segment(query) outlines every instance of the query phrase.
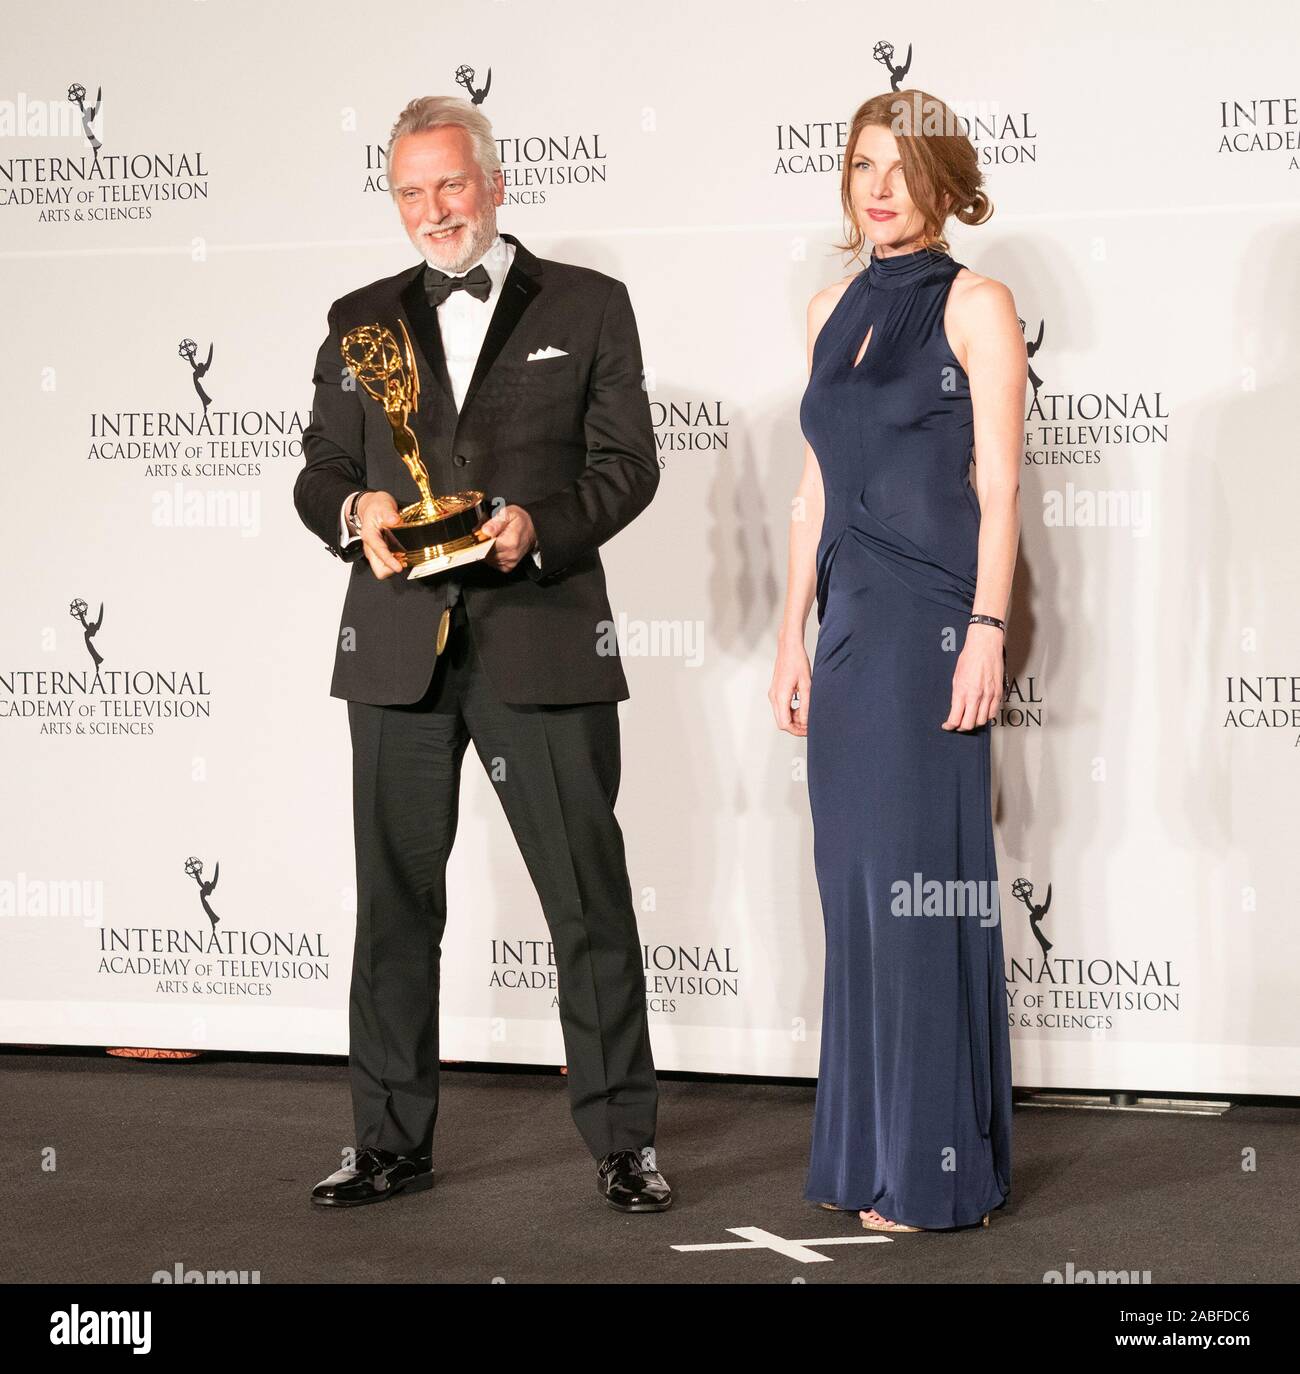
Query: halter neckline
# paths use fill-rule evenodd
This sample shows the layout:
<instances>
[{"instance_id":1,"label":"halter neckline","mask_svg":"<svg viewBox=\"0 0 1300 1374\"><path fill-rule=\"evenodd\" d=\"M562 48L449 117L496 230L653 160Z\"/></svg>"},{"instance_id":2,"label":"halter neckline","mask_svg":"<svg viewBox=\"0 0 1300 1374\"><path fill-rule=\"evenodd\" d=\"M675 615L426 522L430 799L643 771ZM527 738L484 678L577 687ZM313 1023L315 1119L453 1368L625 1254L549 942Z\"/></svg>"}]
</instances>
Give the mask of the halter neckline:
<instances>
[{"instance_id":1,"label":"halter neckline","mask_svg":"<svg viewBox=\"0 0 1300 1374\"><path fill-rule=\"evenodd\" d=\"M923 247L910 252L877 258L873 248L865 272L872 287L899 288L915 284L926 278L936 264L952 262L950 255L939 250Z\"/></svg>"}]
</instances>

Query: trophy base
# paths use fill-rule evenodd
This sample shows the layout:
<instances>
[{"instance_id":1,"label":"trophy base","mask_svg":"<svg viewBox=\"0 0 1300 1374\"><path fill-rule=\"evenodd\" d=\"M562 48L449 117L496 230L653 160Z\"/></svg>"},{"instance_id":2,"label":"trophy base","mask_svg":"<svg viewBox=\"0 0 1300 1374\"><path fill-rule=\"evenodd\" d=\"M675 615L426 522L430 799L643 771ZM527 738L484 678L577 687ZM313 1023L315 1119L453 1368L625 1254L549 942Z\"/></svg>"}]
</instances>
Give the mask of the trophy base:
<instances>
[{"instance_id":1,"label":"trophy base","mask_svg":"<svg viewBox=\"0 0 1300 1374\"><path fill-rule=\"evenodd\" d=\"M485 557L495 543L495 538L490 536L481 539L474 537L464 540L452 541L457 547L450 545L440 545L421 549L415 554L397 554L398 561L408 568L407 577L411 580L447 571L453 568L478 561Z\"/></svg>"},{"instance_id":2,"label":"trophy base","mask_svg":"<svg viewBox=\"0 0 1300 1374\"><path fill-rule=\"evenodd\" d=\"M400 565L408 571L408 577L422 577L483 559L496 541L492 537L479 535L478 528L489 516L481 492L463 492L454 496L438 498L435 506L426 508L418 502L401 510L399 523L384 528L383 537Z\"/></svg>"}]
</instances>

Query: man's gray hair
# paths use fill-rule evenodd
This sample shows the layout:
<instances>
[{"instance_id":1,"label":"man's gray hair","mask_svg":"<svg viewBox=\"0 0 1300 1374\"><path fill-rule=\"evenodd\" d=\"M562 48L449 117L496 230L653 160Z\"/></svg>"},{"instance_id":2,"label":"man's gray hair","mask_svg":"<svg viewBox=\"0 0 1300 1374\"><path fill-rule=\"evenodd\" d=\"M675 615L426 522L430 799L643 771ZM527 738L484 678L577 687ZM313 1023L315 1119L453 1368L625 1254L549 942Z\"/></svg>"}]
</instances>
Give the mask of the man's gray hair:
<instances>
[{"instance_id":1,"label":"man's gray hair","mask_svg":"<svg viewBox=\"0 0 1300 1374\"><path fill-rule=\"evenodd\" d=\"M399 137L448 126L464 128L470 136L477 164L489 182L502 167L489 120L476 106L461 98L445 96L426 96L413 99L401 113L391 131L386 158L385 170L391 184L391 160L392 148Z\"/></svg>"}]
</instances>

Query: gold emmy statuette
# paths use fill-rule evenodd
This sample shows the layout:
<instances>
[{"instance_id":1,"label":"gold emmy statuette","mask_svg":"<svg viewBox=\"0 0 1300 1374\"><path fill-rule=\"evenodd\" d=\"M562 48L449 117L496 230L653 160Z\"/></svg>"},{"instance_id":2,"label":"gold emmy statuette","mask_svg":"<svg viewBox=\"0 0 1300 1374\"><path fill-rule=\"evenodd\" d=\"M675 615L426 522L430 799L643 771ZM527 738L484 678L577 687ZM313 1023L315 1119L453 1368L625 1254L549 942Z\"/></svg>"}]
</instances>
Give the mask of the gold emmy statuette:
<instances>
[{"instance_id":1,"label":"gold emmy statuette","mask_svg":"<svg viewBox=\"0 0 1300 1374\"><path fill-rule=\"evenodd\" d=\"M484 558L496 540L490 536L481 537L474 532L489 516L483 492L471 490L438 497L431 493L428 474L420 456L418 441L409 424L409 416L418 410L419 382L411 342L404 323L399 320L402 345L391 330L378 323L352 328L341 340L341 354L346 365L370 396L381 403L392 430L395 447L418 489L420 500L401 509L399 523L382 529L385 541L410 577L420 577Z\"/></svg>"}]
</instances>

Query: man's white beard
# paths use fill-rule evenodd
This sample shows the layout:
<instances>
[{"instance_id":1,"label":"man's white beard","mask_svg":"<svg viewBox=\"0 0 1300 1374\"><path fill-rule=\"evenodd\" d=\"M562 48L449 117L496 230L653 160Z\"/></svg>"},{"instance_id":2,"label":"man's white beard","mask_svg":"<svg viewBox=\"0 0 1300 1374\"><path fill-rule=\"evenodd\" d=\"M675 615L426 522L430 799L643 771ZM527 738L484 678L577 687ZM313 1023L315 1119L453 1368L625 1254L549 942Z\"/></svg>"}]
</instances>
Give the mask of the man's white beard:
<instances>
[{"instance_id":1,"label":"man's white beard","mask_svg":"<svg viewBox=\"0 0 1300 1374\"><path fill-rule=\"evenodd\" d=\"M436 269L449 274L460 274L481 258L497 236L496 215L490 215L481 222L477 231L455 261L449 262L442 259L437 255L437 242L426 237L421 230L413 236L413 244L429 264Z\"/></svg>"}]
</instances>

